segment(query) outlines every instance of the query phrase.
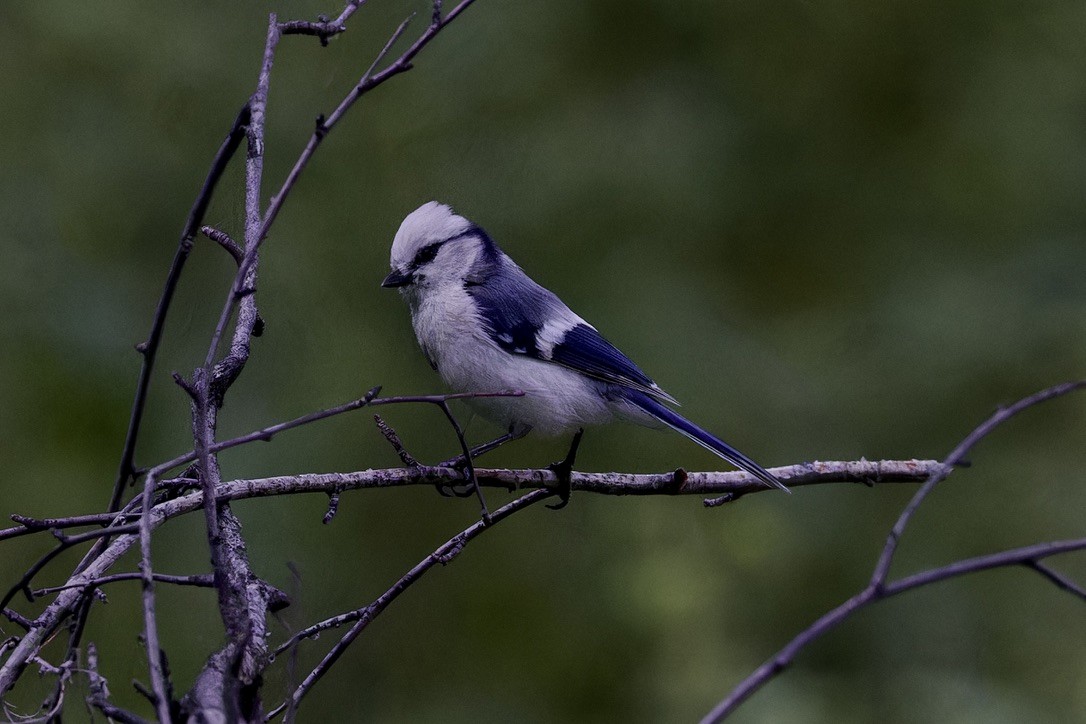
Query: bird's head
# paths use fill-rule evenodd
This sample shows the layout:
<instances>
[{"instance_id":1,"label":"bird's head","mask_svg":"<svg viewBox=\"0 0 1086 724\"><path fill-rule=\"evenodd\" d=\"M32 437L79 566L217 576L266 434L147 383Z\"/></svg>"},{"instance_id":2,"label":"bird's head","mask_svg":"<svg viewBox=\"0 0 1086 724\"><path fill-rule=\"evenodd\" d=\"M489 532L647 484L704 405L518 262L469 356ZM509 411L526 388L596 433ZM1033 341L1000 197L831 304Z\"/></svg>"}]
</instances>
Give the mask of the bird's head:
<instances>
[{"instance_id":1,"label":"bird's head","mask_svg":"<svg viewBox=\"0 0 1086 724\"><path fill-rule=\"evenodd\" d=\"M390 255L391 271L382 282L383 287L398 288L408 296L416 295L427 289L444 284L463 284L479 257L486 240L485 233L466 218L456 214L450 207L434 200L419 207L405 218L395 236Z\"/></svg>"}]
</instances>

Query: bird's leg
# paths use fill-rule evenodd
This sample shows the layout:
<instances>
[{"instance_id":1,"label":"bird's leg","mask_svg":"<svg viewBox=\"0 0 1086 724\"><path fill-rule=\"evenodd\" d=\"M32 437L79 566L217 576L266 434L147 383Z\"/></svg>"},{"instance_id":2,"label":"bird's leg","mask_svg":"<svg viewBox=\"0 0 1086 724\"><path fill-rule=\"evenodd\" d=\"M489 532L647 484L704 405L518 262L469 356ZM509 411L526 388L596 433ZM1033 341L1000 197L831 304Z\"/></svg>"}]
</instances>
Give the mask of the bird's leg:
<instances>
[{"instance_id":1,"label":"bird's leg","mask_svg":"<svg viewBox=\"0 0 1086 724\"><path fill-rule=\"evenodd\" d=\"M567 506L571 493L571 475L577 452L585 429L580 428L574 436L566 457L561 461L552 463L546 467L554 473L558 481L557 492L560 499L558 503L546 506L554 511Z\"/></svg>"},{"instance_id":2,"label":"bird's leg","mask_svg":"<svg viewBox=\"0 0 1086 724\"><path fill-rule=\"evenodd\" d=\"M522 438L530 431L531 427L524 427L516 430L511 430L505 434L475 447L469 451L470 458L473 462L478 457L499 447L508 442ZM435 486L438 493L446 497L469 497L474 494L473 486L462 486L439 484ZM468 457L462 454L448 460L438 463L437 467L451 467L462 471L468 466Z\"/></svg>"}]
</instances>

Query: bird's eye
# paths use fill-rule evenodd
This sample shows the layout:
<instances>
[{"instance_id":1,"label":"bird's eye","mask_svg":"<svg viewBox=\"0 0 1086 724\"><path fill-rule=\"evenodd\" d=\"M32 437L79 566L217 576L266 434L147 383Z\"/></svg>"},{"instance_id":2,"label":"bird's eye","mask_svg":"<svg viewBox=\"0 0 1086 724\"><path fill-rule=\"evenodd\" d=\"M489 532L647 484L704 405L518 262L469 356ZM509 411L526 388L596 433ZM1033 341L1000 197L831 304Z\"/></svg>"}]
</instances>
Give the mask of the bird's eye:
<instances>
[{"instance_id":1,"label":"bird's eye","mask_svg":"<svg viewBox=\"0 0 1086 724\"><path fill-rule=\"evenodd\" d=\"M427 246L418 251L413 260L413 265L417 268L434 260L442 244L439 242Z\"/></svg>"}]
</instances>

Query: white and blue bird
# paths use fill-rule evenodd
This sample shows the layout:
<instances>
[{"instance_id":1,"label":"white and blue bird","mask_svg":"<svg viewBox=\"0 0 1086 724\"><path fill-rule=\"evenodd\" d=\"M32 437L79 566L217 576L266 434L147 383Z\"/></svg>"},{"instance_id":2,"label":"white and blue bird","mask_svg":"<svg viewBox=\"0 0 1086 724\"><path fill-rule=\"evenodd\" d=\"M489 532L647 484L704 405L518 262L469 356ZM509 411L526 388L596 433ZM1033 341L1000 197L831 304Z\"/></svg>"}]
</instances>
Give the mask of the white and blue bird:
<instances>
[{"instance_id":1,"label":"white and blue bird","mask_svg":"<svg viewBox=\"0 0 1086 724\"><path fill-rule=\"evenodd\" d=\"M521 397L472 398L468 402L480 414L509 432L503 439L519 438L530 431L553 437L619 418L650 427L665 426L679 432L772 487L788 490L781 482L747 456L673 411L665 403L678 403L587 322L568 308L556 295L531 279L481 228L443 204L431 200L406 216L395 236L390 255L391 271L381 285L398 289L409 305L415 334L425 356L449 387L458 392L524 391Z\"/></svg>"}]
</instances>

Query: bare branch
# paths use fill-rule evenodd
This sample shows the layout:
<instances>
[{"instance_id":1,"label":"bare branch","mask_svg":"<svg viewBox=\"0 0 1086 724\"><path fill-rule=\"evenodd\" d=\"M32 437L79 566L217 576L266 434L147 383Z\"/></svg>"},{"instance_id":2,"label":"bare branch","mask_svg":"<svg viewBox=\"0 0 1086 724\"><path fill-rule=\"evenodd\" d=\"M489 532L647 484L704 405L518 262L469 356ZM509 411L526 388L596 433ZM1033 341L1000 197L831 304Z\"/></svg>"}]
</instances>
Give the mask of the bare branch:
<instances>
[{"instance_id":1,"label":"bare branch","mask_svg":"<svg viewBox=\"0 0 1086 724\"><path fill-rule=\"evenodd\" d=\"M0 609L5 609L15 595L20 591L24 592L28 600L33 601L34 597L29 585L36 574L58 555L68 549L78 544L89 540L102 539L118 534L133 532L138 529L136 523L112 526L98 531L92 531L72 536L65 536L54 530L54 534L58 539L59 545L38 559L6 593L0 601Z\"/></svg>"},{"instance_id":2,"label":"bare branch","mask_svg":"<svg viewBox=\"0 0 1086 724\"><path fill-rule=\"evenodd\" d=\"M234 259L236 264L240 265L242 261L244 253L240 246L225 232L210 226L201 226L201 232L210 239L215 242L226 251Z\"/></svg>"},{"instance_id":3,"label":"bare branch","mask_svg":"<svg viewBox=\"0 0 1086 724\"><path fill-rule=\"evenodd\" d=\"M1086 589L1069 578L1035 559L1024 561L1025 566L1037 572L1059 588L1085 601L1086 601Z\"/></svg>"},{"instance_id":4,"label":"bare branch","mask_svg":"<svg viewBox=\"0 0 1086 724\"><path fill-rule=\"evenodd\" d=\"M406 449L395 430L385 422L380 415L375 414L373 418L380 432L391 445L403 464L408 467L418 467L419 463Z\"/></svg>"},{"instance_id":5,"label":"bare branch","mask_svg":"<svg viewBox=\"0 0 1086 724\"><path fill-rule=\"evenodd\" d=\"M308 35L318 37L322 46L327 46L329 39L338 34L346 31L346 20L364 4L366 0L349 0L340 15L333 20L328 20L322 17L318 22L302 21L289 21L279 24L279 29L283 35Z\"/></svg>"},{"instance_id":6,"label":"bare branch","mask_svg":"<svg viewBox=\"0 0 1086 724\"><path fill-rule=\"evenodd\" d=\"M215 492L219 473L213 451L217 412L223 396L248 359L250 337L259 335L260 323L254 300L258 249L284 200L282 192L264 215L261 210L260 192L263 157L263 120L275 47L282 34L314 34L325 44L329 37L345 30L345 21L363 4L363 0L349 0L334 22L321 17L317 23L293 22L280 25L272 14L256 92L235 121L234 127L219 151L187 221L156 312L148 340L137 347L144 357L121 462L108 512L117 511L125 484L137 476L133 458L151 373L168 310L196 232L203 219L216 184L245 133L249 140L246 164L246 218L245 249L202 367L185 386L194 400L194 448L191 460L198 460L206 512L208 535L216 575L223 573L223 563L233 567L220 589L220 609L235 646L250 651L262 645L252 626L230 627L231 612L247 613L242 606L225 605L222 594L246 597L249 602L274 599L264 584L250 574L236 518L227 509L218 510ZM150 520L154 492L165 467L147 471L143 494L135 502L143 509L139 520L145 635L156 713L161 721L170 721L170 703L158 648L150 533L161 521ZM44 614L50 634L68 614L76 613L65 661L72 661L89 611L90 598L72 596L85 593L89 579L75 580L112 563L113 537L126 524L120 516L109 521L113 529L72 537L98 539L80 563L65 589ZM35 632L20 641L0 671L0 695L9 689L43 640ZM217 364L212 365L230 319L240 305L229 354ZM441 28L467 5L467 1L442 22L439 15L427 33L408 50L409 56L415 55ZM249 622L263 630L264 611L249 610ZM226 580L248 580L244 590L224 584ZM404 30L401 26L379 56L379 61ZM220 541L236 533L236 540L230 550ZM371 88L378 85L368 72L365 77ZM232 529L224 533L216 528L221 524ZM328 132L322 121L317 134ZM355 88L356 97L368 90ZM124 548L133 542L126 538Z\"/></svg>"},{"instance_id":7,"label":"bare branch","mask_svg":"<svg viewBox=\"0 0 1086 724\"><path fill-rule=\"evenodd\" d=\"M381 390L380 386L376 386L362 397L334 407L306 414L288 421L276 424L224 441L216 442L209 447L209 451L213 453L257 441L269 441L276 435L285 431L368 406L423 403L436 405L445 400L524 395L519 391L460 393L437 395L418 395L377 398L376 394ZM191 451L155 466L148 474L156 473L156 477L167 471L195 461L197 457L195 452ZM1 536L7 531L0 531Z\"/></svg>"},{"instance_id":8,"label":"bare branch","mask_svg":"<svg viewBox=\"0 0 1086 724\"><path fill-rule=\"evenodd\" d=\"M421 466L413 468L371 469L345 473L315 473L252 479L240 479L221 483L218 492L219 501L304 493L327 494L352 490L409 486L463 483L463 474L457 468ZM628 473L588 473L575 471L571 475L572 490L607 495L686 495L699 496L732 492L751 494L770 490L753 476L743 471L685 473L685 480L677 485L675 472L638 474ZM867 484L865 480L857 477L856 470L883 468L880 483L916 483L925 479L940 461L908 461L854 462L823 462L771 468L770 472L790 487L837 483ZM548 469L500 469L478 468L475 475L482 486L512 489L551 488L559 484L556 475Z\"/></svg>"},{"instance_id":9,"label":"bare branch","mask_svg":"<svg viewBox=\"0 0 1086 724\"><path fill-rule=\"evenodd\" d=\"M322 631L352 621L357 622L333 647L292 693L288 700L267 715L266 722L285 710L285 722L293 721L298 704L305 695L340 657L346 649L377 615L436 564L446 565L458 556L469 542L497 523L513 514L549 497L552 493L546 490L535 490L499 508L487 519L478 521L450 539L418 563L372 603L364 607L319 623L296 634L275 650L278 655L296 645L301 640L315 635Z\"/></svg>"},{"instance_id":10,"label":"bare branch","mask_svg":"<svg viewBox=\"0 0 1086 724\"><path fill-rule=\"evenodd\" d=\"M95 525L105 525L116 521L119 513L114 512L77 516L38 519L14 514L9 517L20 525L0 530L0 541L43 531Z\"/></svg>"},{"instance_id":11,"label":"bare branch","mask_svg":"<svg viewBox=\"0 0 1086 724\"><path fill-rule=\"evenodd\" d=\"M481 517L484 522L490 522L490 514L480 485L477 479L470 448L465 438L463 430L446 401L442 401L439 405L456 434L465 462L465 467L469 484L473 487L481 507Z\"/></svg>"},{"instance_id":12,"label":"bare branch","mask_svg":"<svg viewBox=\"0 0 1086 724\"><path fill-rule=\"evenodd\" d=\"M207 574L189 575L183 576L179 575L159 574L155 573L153 577L156 582L183 586L210 587L214 586L213 576ZM84 588L89 589L97 588L107 584L122 581L142 580L143 574L139 572L125 572L102 577L82 584ZM64 585L39 589L33 592L36 597L54 594L71 587L75 584L64 584Z\"/></svg>"},{"instance_id":13,"label":"bare branch","mask_svg":"<svg viewBox=\"0 0 1086 724\"><path fill-rule=\"evenodd\" d=\"M446 26L462 13L475 0L464 0L442 19L439 12L435 14L431 23L423 34L400 56L387 67L375 75L372 72L404 32L410 21L410 17L403 21L390 37L370 68L330 115L319 118L316 127L307 144L277 194L271 198L265 217L261 240L265 236L276 218L286 198L323 139L357 100L392 77L410 69L412 59ZM440 10L439 2L434 8Z\"/></svg>"},{"instance_id":14,"label":"bare branch","mask_svg":"<svg viewBox=\"0 0 1086 724\"><path fill-rule=\"evenodd\" d=\"M217 457L209 450L215 441L218 411L226 392L248 361L251 337L258 317L254 294L258 267L258 246L262 230L261 193L264 152L264 120L276 47L282 34L274 12L269 17L267 37L256 89L250 100L251 117L247 133L248 149L245 165L245 251L210 341L203 365L194 372L193 435L204 503L205 523L221 617L229 640L227 646L208 660L191 693L202 716L218 711L231 718L251 719L241 702L240 688L249 685L258 677L265 648L265 617L270 596L269 588L252 574L238 520L226 505L220 506L215 493L220 479ZM149 545L145 544L143 560L146 638L153 685L161 719L168 720L169 712L162 714L163 693L155 663L158 652L151 640L154 629L153 575L150 570ZM228 356L216 364L217 347L236 308L238 312ZM259 709L258 694L254 706ZM145 492L145 506L150 494Z\"/></svg>"},{"instance_id":15,"label":"bare branch","mask_svg":"<svg viewBox=\"0 0 1086 724\"><path fill-rule=\"evenodd\" d=\"M703 718L702 724L708 724L721 721L736 710L744 701L790 665L802 649L831 630L858 610L876 602L914 588L974 572L1013 565L1031 565L1061 588L1077 594L1077 587L1046 568L1036 568L1040 559L1059 553L1086 548L1086 539L1044 543L965 560L887 583L888 573L901 536L918 507L936 486L959 464L974 445L1013 416L1040 403L1063 396L1086 386L1086 379L1056 385L1024 398L1006 408L1001 408L978 426L958 444L942 463L933 468L927 480L906 506L889 534L868 584L864 589L814 622L739 684Z\"/></svg>"},{"instance_id":16,"label":"bare branch","mask_svg":"<svg viewBox=\"0 0 1086 724\"><path fill-rule=\"evenodd\" d=\"M86 671L88 679L88 695L86 699L88 705L98 709L105 716L110 720L127 724L146 724L146 720L132 713L115 706L109 702L109 692L106 679L99 674L98 667L98 653L95 645L91 642L87 647L87 664Z\"/></svg>"},{"instance_id":17,"label":"bare branch","mask_svg":"<svg viewBox=\"0 0 1086 724\"><path fill-rule=\"evenodd\" d=\"M245 135L245 131L250 119L250 109L247 103L238 113L230 130L216 153L204 182L183 227L179 244L169 271L165 285L153 318L151 330L146 341L136 346L143 358L129 425L109 508L112 512L119 506L124 488L134 473L133 460L154 363L170 305L185 263L192 249L196 231L202 222L218 182Z\"/></svg>"},{"instance_id":18,"label":"bare branch","mask_svg":"<svg viewBox=\"0 0 1086 724\"><path fill-rule=\"evenodd\" d=\"M222 501L302 493L326 494L336 491L459 482L462 474L456 469L421 466L417 468L372 470L344 473L312 474L225 482L220 485L217 498ZM729 472L689 472L681 488L676 487L674 472L650 474L571 473L572 490L612 495L692 494L700 495L769 490L744 471ZM83 599L81 591L90 582L105 575L118 559L140 540L140 535L120 535L85 568L72 575L56 598L38 617L0 669L0 693L9 689L29 658ZM882 470L881 483L920 482L941 462L933 461L883 461L878 462L818 463L772 468L770 472L790 486L845 482L856 483L858 475L873 476L876 470ZM477 469L477 477L481 485L547 488L557 484L554 473L545 469L512 470L498 469ZM197 491L155 504L140 520L151 532L167 520L202 509L202 492Z\"/></svg>"}]
</instances>

